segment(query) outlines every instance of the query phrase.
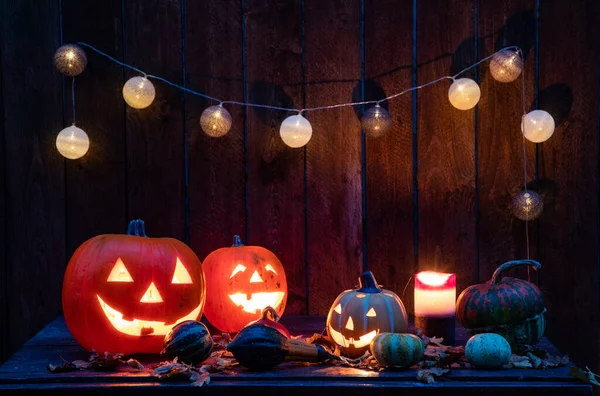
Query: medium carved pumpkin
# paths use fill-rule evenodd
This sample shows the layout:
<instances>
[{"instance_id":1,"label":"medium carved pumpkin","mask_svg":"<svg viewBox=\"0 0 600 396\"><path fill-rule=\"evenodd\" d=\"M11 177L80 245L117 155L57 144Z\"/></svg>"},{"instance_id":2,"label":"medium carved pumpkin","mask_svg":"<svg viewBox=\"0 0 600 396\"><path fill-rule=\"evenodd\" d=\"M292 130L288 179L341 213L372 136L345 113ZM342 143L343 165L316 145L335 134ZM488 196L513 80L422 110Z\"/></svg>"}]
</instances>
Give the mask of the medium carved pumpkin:
<instances>
[{"instance_id":1,"label":"medium carved pumpkin","mask_svg":"<svg viewBox=\"0 0 600 396\"><path fill-rule=\"evenodd\" d=\"M529 265L537 269L541 268L541 264L533 260L518 260L505 263L496 269L490 281L484 284L473 285L465 289L457 299L456 308L456 316L460 324L468 330L470 334L489 333L498 333L507 339L513 348L525 344L532 345L536 343L542 338L545 327L545 320L544 316L545 308L542 293L536 285L526 281L509 277L501 278L501 274L508 269L516 266Z\"/></svg>"},{"instance_id":2,"label":"medium carved pumpkin","mask_svg":"<svg viewBox=\"0 0 600 396\"><path fill-rule=\"evenodd\" d=\"M368 271L360 275L358 288L354 290L348 290L341 293L334 302L328 314L326 327L329 336L339 347L342 355L352 358L360 357L368 348L371 342L379 334L385 332L394 333L406 333L408 322L405 308L399 297L393 292L383 289L378 285L372 272Z\"/></svg>"},{"instance_id":3,"label":"medium carved pumpkin","mask_svg":"<svg viewBox=\"0 0 600 396\"><path fill-rule=\"evenodd\" d=\"M147 238L142 220L134 220L129 224L128 235L100 235L86 241L75 251L67 267L63 284L62 297L65 320L72 335L84 348L101 352L120 352L125 354L142 353L157 353L161 351L164 336L179 322L201 318L205 300L205 282L200 259L183 243L173 238Z\"/></svg>"},{"instance_id":4,"label":"medium carved pumpkin","mask_svg":"<svg viewBox=\"0 0 600 396\"><path fill-rule=\"evenodd\" d=\"M214 251L205 259L203 267L207 282L207 301L204 314L213 326L224 332L237 332L250 322L261 318L263 309L270 305L280 317L284 311L288 293L285 272L282 264L274 253L262 247L256 246L243 246L240 237L236 235L232 246Z\"/></svg>"}]
</instances>

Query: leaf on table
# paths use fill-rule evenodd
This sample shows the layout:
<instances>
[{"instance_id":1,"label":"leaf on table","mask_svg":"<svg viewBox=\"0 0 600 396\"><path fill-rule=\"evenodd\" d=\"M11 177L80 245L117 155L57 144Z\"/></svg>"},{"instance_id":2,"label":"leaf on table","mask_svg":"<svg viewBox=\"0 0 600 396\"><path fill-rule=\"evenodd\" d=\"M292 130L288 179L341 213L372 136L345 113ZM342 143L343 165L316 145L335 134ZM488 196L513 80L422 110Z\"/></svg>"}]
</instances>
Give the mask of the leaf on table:
<instances>
[{"instance_id":1,"label":"leaf on table","mask_svg":"<svg viewBox=\"0 0 600 396\"><path fill-rule=\"evenodd\" d=\"M514 368L520 369L533 368L533 367L532 363L528 360L526 361L519 361L511 362L510 365Z\"/></svg>"},{"instance_id":2,"label":"leaf on table","mask_svg":"<svg viewBox=\"0 0 600 396\"><path fill-rule=\"evenodd\" d=\"M534 368L538 369L539 368L547 368L547 365L545 361L536 356L531 352L527 352L526 355L529 359L533 367Z\"/></svg>"},{"instance_id":3,"label":"leaf on table","mask_svg":"<svg viewBox=\"0 0 600 396\"><path fill-rule=\"evenodd\" d=\"M104 354L99 354L95 350L89 359L90 365L89 367L97 371L114 371L119 367L122 362L121 358L123 357L123 353L114 353L104 352Z\"/></svg>"},{"instance_id":4,"label":"leaf on table","mask_svg":"<svg viewBox=\"0 0 600 396\"><path fill-rule=\"evenodd\" d=\"M546 362L548 367L555 367L567 365L570 363L570 359L568 355L561 356L557 355L552 355L548 353L547 353L544 359Z\"/></svg>"},{"instance_id":5,"label":"leaf on table","mask_svg":"<svg viewBox=\"0 0 600 396\"><path fill-rule=\"evenodd\" d=\"M60 373L71 372L77 370L76 366L69 362L66 361L59 365L55 365L50 363L46 366L46 369L52 373Z\"/></svg>"},{"instance_id":6,"label":"leaf on table","mask_svg":"<svg viewBox=\"0 0 600 396\"><path fill-rule=\"evenodd\" d=\"M189 379L192 383L191 386L201 387L210 383L210 377L209 373L202 373L194 372L190 375Z\"/></svg>"},{"instance_id":7,"label":"leaf on table","mask_svg":"<svg viewBox=\"0 0 600 396\"><path fill-rule=\"evenodd\" d=\"M131 368L136 369L141 371L145 370L145 369L144 365L139 362L138 360L130 358L126 362Z\"/></svg>"},{"instance_id":8,"label":"leaf on table","mask_svg":"<svg viewBox=\"0 0 600 396\"><path fill-rule=\"evenodd\" d=\"M570 367L569 372L570 376L583 382L600 387L600 375L593 373L587 366L585 370L577 367Z\"/></svg>"},{"instance_id":9,"label":"leaf on table","mask_svg":"<svg viewBox=\"0 0 600 396\"><path fill-rule=\"evenodd\" d=\"M223 333L220 335L216 335L212 336L215 351L216 350L225 350L226 348L232 340L232 338L229 333Z\"/></svg>"},{"instance_id":10,"label":"leaf on table","mask_svg":"<svg viewBox=\"0 0 600 396\"><path fill-rule=\"evenodd\" d=\"M178 363L174 358L174 361L168 362L163 362L151 373L155 376L160 380L178 380L189 379L192 374L193 367L189 365L182 363Z\"/></svg>"},{"instance_id":11,"label":"leaf on table","mask_svg":"<svg viewBox=\"0 0 600 396\"><path fill-rule=\"evenodd\" d=\"M81 360L76 360L71 362L76 368L82 370L87 369L90 367L91 363L87 361Z\"/></svg>"},{"instance_id":12,"label":"leaf on table","mask_svg":"<svg viewBox=\"0 0 600 396\"><path fill-rule=\"evenodd\" d=\"M418 370L416 378L418 380L428 384L431 384L435 382L435 377L440 377L450 372L450 369L445 369L434 367L431 368Z\"/></svg>"},{"instance_id":13,"label":"leaf on table","mask_svg":"<svg viewBox=\"0 0 600 396\"><path fill-rule=\"evenodd\" d=\"M314 333L313 335L305 340L308 344L316 345L320 345L326 348L326 350L335 355L340 356L340 351L338 345L331 339L326 335L318 333Z\"/></svg>"}]
</instances>

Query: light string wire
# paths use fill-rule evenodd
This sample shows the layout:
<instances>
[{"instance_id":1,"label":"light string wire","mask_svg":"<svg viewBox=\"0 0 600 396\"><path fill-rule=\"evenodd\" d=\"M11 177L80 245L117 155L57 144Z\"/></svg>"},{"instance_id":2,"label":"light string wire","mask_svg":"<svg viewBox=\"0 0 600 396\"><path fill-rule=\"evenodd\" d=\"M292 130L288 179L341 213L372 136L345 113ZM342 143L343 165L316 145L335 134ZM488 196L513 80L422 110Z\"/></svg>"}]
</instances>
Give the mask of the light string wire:
<instances>
[{"instance_id":1,"label":"light string wire","mask_svg":"<svg viewBox=\"0 0 600 396\"><path fill-rule=\"evenodd\" d=\"M221 105L226 104L238 105L248 107L253 107L284 111L295 112L301 114L305 112L332 109L344 107L373 104L379 105L383 102L396 98L407 93L421 89L447 79L454 81L459 76L471 69L490 59L495 55L506 50L514 50L522 54L520 47L516 46L505 47L486 57L453 75L445 76L418 86L409 88L381 99L356 102L352 102L301 109L285 107L281 107L255 103L224 100L193 90L158 76L150 75L139 69L130 65L120 61L91 45L84 42L77 42L77 44L88 48L114 62L121 66L128 68L139 73L146 78L161 81L169 85L189 93L217 102Z\"/></svg>"},{"instance_id":2,"label":"light string wire","mask_svg":"<svg viewBox=\"0 0 600 396\"><path fill-rule=\"evenodd\" d=\"M72 77L72 85L71 89L72 99L72 124L75 125L76 118L75 103L75 77Z\"/></svg>"},{"instance_id":3,"label":"light string wire","mask_svg":"<svg viewBox=\"0 0 600 396\"><path fill-rule=\"evenodd\" d=\"M524 122L527 111L526 108L525 65L525 61L523 51L518 47L517 52L521 60L521 87L522 107L523 115L522 113L521 124L522 145L523 155L523 166L524 190L527 194L527 161L526 144L526 140L524 132ZM530 258L530 252L529 229L529 221L526 216L525 223L526 251L528 261ZM528 279L530 282L530 269L528 266Z\"/></svg>"}]
</instances>

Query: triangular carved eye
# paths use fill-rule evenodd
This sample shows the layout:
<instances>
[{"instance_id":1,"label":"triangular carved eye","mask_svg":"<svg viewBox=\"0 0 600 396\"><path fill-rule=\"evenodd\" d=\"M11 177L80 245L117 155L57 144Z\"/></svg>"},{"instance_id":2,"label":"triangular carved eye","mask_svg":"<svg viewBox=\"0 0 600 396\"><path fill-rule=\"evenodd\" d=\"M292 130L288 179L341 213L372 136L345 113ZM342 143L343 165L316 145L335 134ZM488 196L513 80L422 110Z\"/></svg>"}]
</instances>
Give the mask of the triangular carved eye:
<instances>
[{"instance_id":1,"label":"triangular carved eye","mask_svg":"<svg viewBox=\"0 0 600 396\"><path fill-rule=\"evenodd\" d=\"M181 262L179 258L177 258L175 270L172 280L172 284L192 284L193 282L189 273L186 269Z\"/></svg>"},{"instance_id":2,"label":"triangular carved eye","mask_svg":"<svg viewBox=\"0 0 600 396\"><path fill-rule=\"evenodd\" d=\"M367 312L366 316L369 317L376 317L376 312L372 306L368 312Z\"/></svg>"},{"instance_id":3,"label":"triangular carved eye","mask_svg":"<svg viewBox=\"0 0 600 396\"><path fill-rule=\"evenodd\" d=\"M121 258L119 257L116 262L108 277L107 282L133 282L132 278L125 266Z\"/></svg>"}]
</instances>

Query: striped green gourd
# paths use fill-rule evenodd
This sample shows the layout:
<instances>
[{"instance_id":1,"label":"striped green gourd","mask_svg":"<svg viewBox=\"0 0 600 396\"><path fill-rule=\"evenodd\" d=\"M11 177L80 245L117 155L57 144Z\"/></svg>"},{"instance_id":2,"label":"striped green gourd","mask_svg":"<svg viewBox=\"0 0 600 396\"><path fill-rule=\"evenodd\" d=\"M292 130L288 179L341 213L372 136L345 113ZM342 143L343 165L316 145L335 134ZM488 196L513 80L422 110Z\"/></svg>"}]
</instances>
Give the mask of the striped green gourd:
<instances>
[{"instance_id":1,"label":"striped green gourd","mask_svg":"<svg viewBox=\"0 0 600 396\"><path fill-rule=\"evenodd\" d=\"M173 358L178 357L178 360L192 364L201 362L210 356L213 346L213 342L210 333L205 325L197 321L189 320L180 323L173 327L169 333L165 337L161 354Z\"/></svg>"},{"instance_id":2,"label":"striped green gourd","mask_svg":"<svg viewBox=\"0 0 600 396\"><path fill-rule=\"evenodd\" d=\"M373 340L370 346L371 354L375 357L380 367L409 367L417 363L422 359L424 352L424 346L420 338L412 334L381 333Z\"/></svg>"}]
</instances>

